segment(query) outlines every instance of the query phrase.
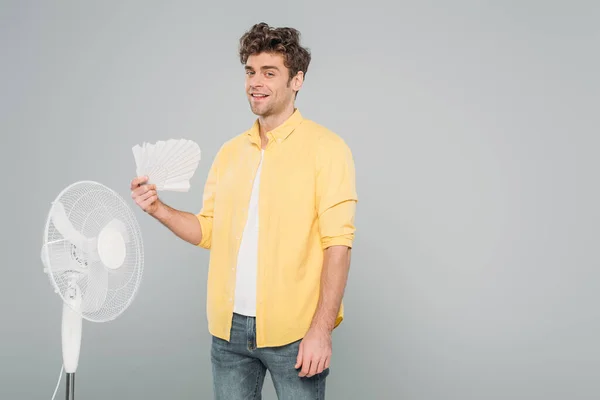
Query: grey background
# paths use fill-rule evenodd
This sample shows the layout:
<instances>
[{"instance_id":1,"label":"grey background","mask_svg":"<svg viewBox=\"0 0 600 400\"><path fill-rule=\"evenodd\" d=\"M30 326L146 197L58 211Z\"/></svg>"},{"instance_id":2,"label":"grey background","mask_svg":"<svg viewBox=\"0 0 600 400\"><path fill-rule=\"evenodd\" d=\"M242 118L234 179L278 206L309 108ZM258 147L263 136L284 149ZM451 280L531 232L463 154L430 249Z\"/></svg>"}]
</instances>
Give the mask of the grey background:
<instances>
[{"instance_id":1,"label":"grey background","mask_svg":"<svg viewBox=\"0 0 600 400\"><path fill-rule=\"evenodd\" d=\"M199 210L205 177L215 152L224 141L249 127L253 120L243 92L244 76L236 55L238 37L256 21L299 28L314 57L297 103L304 115L339 133L354 151L360 200L356 222L358 230L346 300L347 319L334 335L334 354L328 399L545 399L596 399L600 397L599 246L598 138L600 9L597 2L359 2L337 2L233 2L217 7L214 2L50 2L2 1L0 10L2 171L2 252L0 398L50 399L61 365L60 328L61 304L44 275L39 256L43 229L50 202L67 184L84 179L98 180L130 200L128 185L135 171L131 146L171 137L189 137L199 142L204 156L189 193L162 195L170 205L193 212ZM206 251L185 244L135 207L146 247L146 268L138 298L118 320L103 324L84 323L83 340L76 393L80 399L208 399L212 395L205 307ZM270 380L266 380L265 399L276 399ZM64 378L57 398L63 397Z\"/></svg>"}]
</instances>

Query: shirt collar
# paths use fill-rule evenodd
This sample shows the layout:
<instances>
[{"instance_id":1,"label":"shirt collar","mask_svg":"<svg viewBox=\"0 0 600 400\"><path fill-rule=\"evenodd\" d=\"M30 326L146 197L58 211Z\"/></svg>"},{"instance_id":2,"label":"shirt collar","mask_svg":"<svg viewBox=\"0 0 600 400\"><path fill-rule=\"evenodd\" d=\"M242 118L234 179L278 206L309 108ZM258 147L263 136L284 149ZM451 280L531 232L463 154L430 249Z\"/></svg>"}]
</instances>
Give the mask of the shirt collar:
<instances>
[{"instance_id":1,"label":"shirt collar","mask_svg":"<svg viewBox=\"0 0 600 400\"><path fill-rule=\"evenodd\" d=\"M268 132L266 134L270 141L280 142L284 140L301 124L304 119L299 110L295 107L293 114L279 126ZM246 132L251 142L261 145L260 144L259 123L257 118L249 131Z\"/></svg>"}]
</instances>

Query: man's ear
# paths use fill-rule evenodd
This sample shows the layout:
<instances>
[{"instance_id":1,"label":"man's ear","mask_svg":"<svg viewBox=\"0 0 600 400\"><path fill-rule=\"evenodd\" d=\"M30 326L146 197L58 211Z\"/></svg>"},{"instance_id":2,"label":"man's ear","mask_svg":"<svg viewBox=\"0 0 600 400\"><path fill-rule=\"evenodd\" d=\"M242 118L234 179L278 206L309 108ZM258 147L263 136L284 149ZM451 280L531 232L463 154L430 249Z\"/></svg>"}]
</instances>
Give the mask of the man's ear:
<instances>
[{"instance_id":1,"label":"man's ear","mask_svg":"<svg viewBox=\"0 0 600 400\"><path fill-rule=\"evenodd\" d=\"M292 82L291 82L293 90L298 91L301 89L303 83L304 77L304 75L302 71L298 71L298 73L292 78Z\"/></svg>"}]
</instances>

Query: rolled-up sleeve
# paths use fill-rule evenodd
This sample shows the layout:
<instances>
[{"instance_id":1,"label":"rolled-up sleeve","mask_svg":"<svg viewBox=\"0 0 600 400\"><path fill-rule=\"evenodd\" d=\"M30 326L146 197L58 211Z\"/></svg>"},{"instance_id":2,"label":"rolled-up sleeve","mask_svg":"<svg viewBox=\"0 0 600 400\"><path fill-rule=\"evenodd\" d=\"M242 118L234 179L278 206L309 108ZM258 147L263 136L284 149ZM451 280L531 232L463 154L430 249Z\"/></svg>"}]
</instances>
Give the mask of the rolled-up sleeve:
<instances>
[{"instance_id":1,"label":"rolled-up sleeve","mask_svg":"<svg viewBox=\"0 0 600 400\"><path fill-rule=\"evenodd\" d=\"M222 151L222 148L217 154L211 166L204 186L203 195L203 201L201 209L196 215L201 227L202 237L201 241L196 245L206 249L210 249L212 244L212 239L213 223L216 188L217 189L219 156Z\"/></svg>"},{"instance_id":2,"label":"rolled-up sleeve","mask_svg":"<svg viewBox=\"0 0 600 400\"><path fill-rule=\"evenodd\" d=\"M323 249L336 245L341 245L352 247L356 230L355 221L356 206L358 199L355 178L355 167L353 157L350 149L340 137L326 137L321 140L317 152L317 165L316 194L321 242Z\"/></svg>"}]
</instances>

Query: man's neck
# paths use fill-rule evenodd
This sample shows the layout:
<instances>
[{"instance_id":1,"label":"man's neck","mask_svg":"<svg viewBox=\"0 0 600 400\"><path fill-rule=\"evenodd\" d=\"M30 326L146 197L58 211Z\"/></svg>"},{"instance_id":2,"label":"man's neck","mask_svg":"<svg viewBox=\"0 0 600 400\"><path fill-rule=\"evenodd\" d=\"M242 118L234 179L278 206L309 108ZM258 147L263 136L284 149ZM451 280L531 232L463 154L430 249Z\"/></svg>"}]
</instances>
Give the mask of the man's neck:
<instances>
[{"instance_id":1,"label":"man's neck","mask_svg":"<svg viewBox=\"0 0 600 400\"><path fill-rule=\"evenodd\" d=\"M295 109L294 105L287 108L281 113L275 115L271 115L266 117L258 117L259 125L259 130L261 138L265 141L267 140L266 135L267 132L271 131L284 123L294 113Z\"/></svg>"}]
</instances>

